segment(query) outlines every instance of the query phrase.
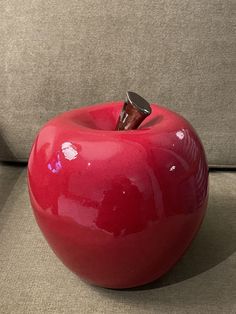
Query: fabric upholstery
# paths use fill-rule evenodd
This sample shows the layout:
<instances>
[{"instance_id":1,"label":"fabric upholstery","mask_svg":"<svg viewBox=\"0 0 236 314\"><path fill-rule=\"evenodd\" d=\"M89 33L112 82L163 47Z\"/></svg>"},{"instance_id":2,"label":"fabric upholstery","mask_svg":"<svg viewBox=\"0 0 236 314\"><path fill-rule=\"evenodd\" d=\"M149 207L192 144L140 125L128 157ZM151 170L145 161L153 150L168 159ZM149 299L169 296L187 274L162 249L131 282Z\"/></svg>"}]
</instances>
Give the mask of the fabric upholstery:
<instances>
[{"instance_id":1,"label":"fabric upholstery","mask_svg":"<svg viewBox=\"0 0 236 314\"><path fill-rule=\"evenodd\" d=\"M29 203L26 182L26 172L25 168L19 168L2 165L0 169L0 253L0 313L25 313L59 313L107 313L132 314L171 313L180 314L199 313L232 314L236 312L236 298L235 294L236 276L235 268L236 228L235 212L236 204L236 172L215 172L210 174L210 194L208 210L203 224L198 235L187 253L171 271L158 281L140 288L122 291L110 290L92 286L82 281L64 266L51 251L39 230L34 219Z\"/></svg>"},{"instance_id":2,"label":"fabric upholstery","mask_svg":"<svg viewBox=\"0 0 236 314\"><path fill-rule=\"evenodd\" d=\"M109 0L83 1L73 0L67 1L13 0L0 2L0 74L0 160L27 160L32 142L39 128L48 120L60 112L73 108L106 101L124 99L127 90L136 91L152 102L157 102L182 114L193 124L203 141L210 165L236 165L235 80L235 44L233 12L234 1L230 0L182 0L178 1L164 0L137 0L131 1Z\"/></svg>"}]
</instances>

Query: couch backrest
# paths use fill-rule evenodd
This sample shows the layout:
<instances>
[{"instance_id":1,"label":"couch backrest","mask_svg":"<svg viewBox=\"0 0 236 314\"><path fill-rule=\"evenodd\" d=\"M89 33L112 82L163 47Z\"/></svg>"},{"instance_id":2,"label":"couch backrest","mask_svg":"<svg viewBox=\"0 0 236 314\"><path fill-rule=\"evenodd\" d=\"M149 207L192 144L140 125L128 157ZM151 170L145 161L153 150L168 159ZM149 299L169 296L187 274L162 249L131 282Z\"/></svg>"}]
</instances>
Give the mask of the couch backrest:
<instances>
[{"instance_id":1,"label":"couch backrest","mask_svg":"<svg viewBox=\"0 0 236 314\"><path fill-rule=\"evenodd\" d=\"M65 110L99 102L123 99L127 90L136 91L152 102L157 102L180 113L190 121L199 134L204 144L210 165L236 165L235 80L235 39L233 29L233 0L185 0L175 1L163 0L159 1L149 0L122 1L118 0L54 1L24 1L13 0L0 2L0 21L0 132L0 160L27 160L30 148L37 131L48 119Z\"/></svg>"}]
</instances>

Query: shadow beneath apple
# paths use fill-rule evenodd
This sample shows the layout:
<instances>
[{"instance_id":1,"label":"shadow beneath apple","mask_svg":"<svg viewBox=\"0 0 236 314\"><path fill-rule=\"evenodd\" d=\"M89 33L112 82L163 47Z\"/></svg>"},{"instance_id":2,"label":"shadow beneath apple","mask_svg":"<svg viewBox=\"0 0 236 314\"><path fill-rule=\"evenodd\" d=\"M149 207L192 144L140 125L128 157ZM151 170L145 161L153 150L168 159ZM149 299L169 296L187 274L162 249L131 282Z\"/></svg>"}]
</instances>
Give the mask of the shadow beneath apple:
<instances>
[{"instance_id":1,"label":"shadow beneath apple","mask_svg":"<svg viewBox=\"0 0 236 314\"><path fill-rule=\"evenodd\" d=\"M19 176L23 169L26 165L26 163L23 163L17 162L15 157L13 153L8 146L2 135L2 133L0 133L0 160L9 160L0 162L0 213L5 203L6 202L11 191Z\"/></svg>"},{"instance_id":2,"label":"shadow beneath apple","mask_svg":"<svg viewBox=\"0 0 236 314\"><path fill-rule=\"evenodd\" d=\"M1 162L0 163L0 214L15 184L21 173L26 166L26 164L24 163ZM0 227L1 225L1 220L0 222Z\"/></svg>"},{"instance_id":3,"label":"shadow beneath apple","mask_svg":"<svg viewBox=\"0 0 236 314\"><path fill-rule=\"evenodd\" d=\"M5 140L3 135L2 135L3 133L0 127L0 160L6 160L15 161L16 159L13 153L10 149L6 142L6 140Z\"/></svg>"},{"instance_id":4,"label":"shadow beneath apple","mask_svg":"<svg viewBox=\"0 0 236 314\"><path fill-rule=\"evenodd\" d=\"M210 269L217 265L226 259L236 251L236 233L235 222L233 219L236 206L236 200L229 191L233 188L229 183L227 188L223 187L225 183L222 175L222 182L218 179L219 174L213 175L210 176L212 182L216 179L218 182L210 187L210 194L207 212L206 216L198 234L184 256L182 258L170 271L158 280L143 286L125 290L143 290L159 288L177 283L193 277ZM232 175L229 172L228 175ZM221 187L223 191L220 191Z\"/></svg>"}]
</instances>

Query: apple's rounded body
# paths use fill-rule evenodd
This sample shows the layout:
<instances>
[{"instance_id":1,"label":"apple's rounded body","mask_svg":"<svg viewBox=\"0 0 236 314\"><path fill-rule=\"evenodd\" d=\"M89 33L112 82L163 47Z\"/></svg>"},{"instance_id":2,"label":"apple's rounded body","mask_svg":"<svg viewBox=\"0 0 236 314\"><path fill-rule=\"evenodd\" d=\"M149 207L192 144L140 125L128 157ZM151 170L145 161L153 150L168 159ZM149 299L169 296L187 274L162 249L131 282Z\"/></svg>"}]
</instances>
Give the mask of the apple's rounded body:
<instances>
[{"instance_id":1,"label":"apple's rounded body","mask_svg":"<svg viewBox=\"0 0 236 314\"><path fill-rule=\"evenodd\" d=\"M195 131L187 121L177 114L157 105L152 105L152 113L137 130L121 131L114 131L119 114L122 108L123 102L116 102L81 108L67 112L48 122L40 131L32 147L28 165L28 180L30 199L38 225L53 250L63 263L82 278L94 284L111 288L127 288L145 284L158 278L170 269L184 253L199 229L206 210L208 190L208 169L203 147Z\"/></svg>"}]
</instances>

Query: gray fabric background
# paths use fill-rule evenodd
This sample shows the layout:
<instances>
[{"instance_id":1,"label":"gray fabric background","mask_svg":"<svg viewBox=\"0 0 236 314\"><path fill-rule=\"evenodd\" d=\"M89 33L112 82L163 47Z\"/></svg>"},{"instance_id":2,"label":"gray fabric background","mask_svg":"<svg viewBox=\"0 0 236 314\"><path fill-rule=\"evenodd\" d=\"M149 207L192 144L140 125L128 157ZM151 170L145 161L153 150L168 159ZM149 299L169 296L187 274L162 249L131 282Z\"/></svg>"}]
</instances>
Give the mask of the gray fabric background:
<instances>
[{"instance_id":1,"label":"gray fabric background","mask_svg":"<svg viewBox=\"0 0 236 314\"><path fill-rule=\"evenodd\" d=\"M235 78L235 21L233 13L235 0L181 0L177 1L163 0L137 0L131 1L109 0L64 1L16 0L8 1L2 0L0 7L0 160L27 160L31 144L37 131L48 119L65 110L99 102L123 99L127 90L136 91L152 102L157 102L179 112L191 122L198 132L205 146L210 165L236 165Z\"/></svg>"},{"instance_id":2,"label":"gray fabric background","mask_svg":"<svg viewBox=\"0 0 236 314\"><path fill-rule=\"evenodd\" d=\"M210 193L208 211L198 235L185 255L173 269L158 281L147 286L132 290L121 291L98 288L85 283L72 273L61 263L48 246L37 226L29 202L26 181L26 169L17 167L0 165L0 289L0 313L5 314L11 313L18 314L36 314L41 313L70 314L74 313L89 314L93 313L102 314L152 314L156 313L181 314L236 314L236 274L235 270L236 254L236 222L235 218L236 200L236 172L218 172L210 174Z\"/></svg>"}]
</instances>

